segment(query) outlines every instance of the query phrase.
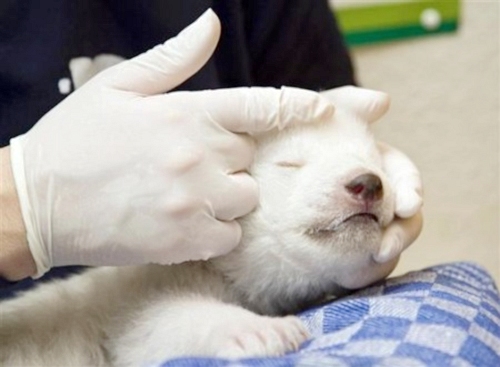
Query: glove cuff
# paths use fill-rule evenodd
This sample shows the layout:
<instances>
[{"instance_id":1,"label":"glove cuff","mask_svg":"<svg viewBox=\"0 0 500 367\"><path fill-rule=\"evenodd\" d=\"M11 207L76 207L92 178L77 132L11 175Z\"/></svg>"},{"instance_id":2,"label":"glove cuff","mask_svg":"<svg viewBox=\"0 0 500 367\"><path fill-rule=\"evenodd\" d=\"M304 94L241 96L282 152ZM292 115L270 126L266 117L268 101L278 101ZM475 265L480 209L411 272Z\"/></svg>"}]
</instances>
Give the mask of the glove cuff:
<instances>
[{"instance_id":1,"label":"glove cuff","mask_svg":"<svg viewBox=\"0 0 500 367\"><path fill-rule=\"evenodd\" d=\"M30 196L26 176L23 151L25 135L22 135L10 140L11 165L21 210L23 220L26 228L28 245L36 265L37 271L33 278L36 279L44 275L50 268L51 261L44 245L43 238L41 234L40 228L36 219L36 214L30 202Z\"/></svg>"}]
</instances>

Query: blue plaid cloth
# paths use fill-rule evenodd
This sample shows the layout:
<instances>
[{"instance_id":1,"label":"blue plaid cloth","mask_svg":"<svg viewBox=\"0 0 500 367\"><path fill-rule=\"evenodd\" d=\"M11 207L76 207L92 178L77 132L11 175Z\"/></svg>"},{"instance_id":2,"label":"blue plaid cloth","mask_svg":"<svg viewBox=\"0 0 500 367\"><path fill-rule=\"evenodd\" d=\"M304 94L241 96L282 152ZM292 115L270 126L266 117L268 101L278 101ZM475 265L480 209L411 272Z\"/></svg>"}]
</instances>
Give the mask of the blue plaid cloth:
<instances>
[{"instance_id":1,"label":"blue plaid cloth","mask_svg":"<svg viewBox=\"0 0 500 367\"><path fill-rule=\"evenodd\" d=\"M468 263L454 263L434 267L387 280L327 305L306 311L299 315L308 327L314 337L298 351L279 358L258 358L235 360L227 360L211 358L185 358L166 361L161 367L275 367L366 366L409 367L417 366L500 367L500 296L492 278L481 267Z\"/></svg>"}]
</instances>

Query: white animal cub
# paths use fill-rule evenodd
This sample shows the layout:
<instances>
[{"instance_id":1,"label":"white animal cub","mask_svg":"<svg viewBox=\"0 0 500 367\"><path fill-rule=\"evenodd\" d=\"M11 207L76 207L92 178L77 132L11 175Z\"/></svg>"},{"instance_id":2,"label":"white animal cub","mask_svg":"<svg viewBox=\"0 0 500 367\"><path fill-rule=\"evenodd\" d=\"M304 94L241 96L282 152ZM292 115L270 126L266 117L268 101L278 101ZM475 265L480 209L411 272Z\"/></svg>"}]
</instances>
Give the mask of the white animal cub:
<instances>
[{"instance_id":1,"label":"white animal cub","mask_svg":"<svg viewBox=\"0 0 500 367\"><path fill-rule=\"evenodd\" d=\"M308 337L308 332L296 316L286 316L328 296L367 285L388 275L397 263L398 255L380 261L382 233L394 218L395 206L392 184L386 177L381 148L375 141L369 129L369 122L379 118L387 109L387 97L381 93L346 86L333 91L331 96L336 108L333 119L320 124L270 132L258 137L258 153L251 172L260 184L260 207L241 220L244 235L240 246L230 254L207 262L194 262L170 266L153 265L116 268L97 268L66 280L44 285L15 299L0 304L0 366L140 366L178 356L193 355L235 357L282 354L297 349ZM405 156L394 152L395 162L411 165ZM353 103L352 93L359 94Z\"/></svg>"}]
</instances>

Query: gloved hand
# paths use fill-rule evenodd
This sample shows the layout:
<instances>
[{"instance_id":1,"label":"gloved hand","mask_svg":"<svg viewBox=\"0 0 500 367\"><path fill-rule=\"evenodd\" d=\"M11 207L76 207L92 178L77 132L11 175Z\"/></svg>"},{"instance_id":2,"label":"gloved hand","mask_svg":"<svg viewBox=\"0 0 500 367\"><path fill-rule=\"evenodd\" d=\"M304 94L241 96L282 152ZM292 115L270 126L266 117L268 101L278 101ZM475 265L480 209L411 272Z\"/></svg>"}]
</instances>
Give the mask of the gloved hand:
<instances>
[{"instance_id":1,"label":"gloved hand","mask_svg":"<svg viewBox=\"0 0 500 367\"><path fill-rule=\"evenodd\" d=\"M207 258L227 253L238 244L241 234L240 226L234 219L248 213L256 206L258 198L256 183L245 171L253 159L254 144L247 133L266 131L273 128L283 128L292 123L308 123L327 118L333 111L331 104L317 93L293 88L242 88L212 91L163 93L177 86L199 70L210 57L219 39L220 25L214 13L210 10L176 37L144 54L103 71L68 97L46 115L27 133L11 140L11 162L27 233L29 246L37 267L37 278L53 266L72 265L122 265L149 263L167 264Z\"/></svg>"},{"instance_id":2,"label":"gloved hand","mask_svg":"<svg viewBox=\"0 0 500 367\"><path fill-rule=\"evenodd\" d=\"M397 257L409 246L415 241L420 234L423 226L423 217L422 213L423 197L422 180L418 169L408 157L400 151L395 148L383 143L378 143L379 149L382 153L384 169L395 193L395 218L385 230L383 235L382 244L378 255L374 257L375 261L382 263L387 262Z\"/></svg>"},{"instance_id":3,"label":"gloved hand","mask_svg":"<svg viewBox=\"0 0 500 367\"><path fill-rule=\"evenodd\" d=\"M423 197L422 180L418 169L404 153L384 143L379 143L378 148L382 155L383 166L395 194L395 218L387 228L385 228L379 253L374 256L374 260L380 263L389 262L398 256L418 238L423 226L423 217L422 213ZM339 103L344 106L350 107L364 119L370 122L374 122L387 112L389 105L389 96L381 92L347 86L321 92L322 96L331 101L333 105Z\"/></svg>"}]
</instances>

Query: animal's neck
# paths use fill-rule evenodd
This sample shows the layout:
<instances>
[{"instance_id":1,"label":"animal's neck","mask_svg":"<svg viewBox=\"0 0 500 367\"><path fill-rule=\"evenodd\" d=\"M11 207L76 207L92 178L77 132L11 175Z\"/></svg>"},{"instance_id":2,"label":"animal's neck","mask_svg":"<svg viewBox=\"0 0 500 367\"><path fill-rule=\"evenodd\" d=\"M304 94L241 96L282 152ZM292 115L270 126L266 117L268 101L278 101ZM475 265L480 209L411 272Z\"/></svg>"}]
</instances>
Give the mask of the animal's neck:
<instances>
[{"instance_id":1,"label":"animal's neck","mask_svg":"<svg viewBox=\"0 0 500 367\"><path fill-rule=\"evenodd\" d=\"M327 283L324 279L314 280L301 273L283 269L278 263L270 267L262 268L256 263L237 262L229 258L223 257L212 261L213 270L220 274L224 280L224 286L227 293L225 297L230 297L235 302L257 313L269 315L282 315L295 313L313 305L319 304L329 296L336 296L345 294L346 290L331 282ZM281 272L276 270L282 268Z\"/></svg>"}]
</instances>

